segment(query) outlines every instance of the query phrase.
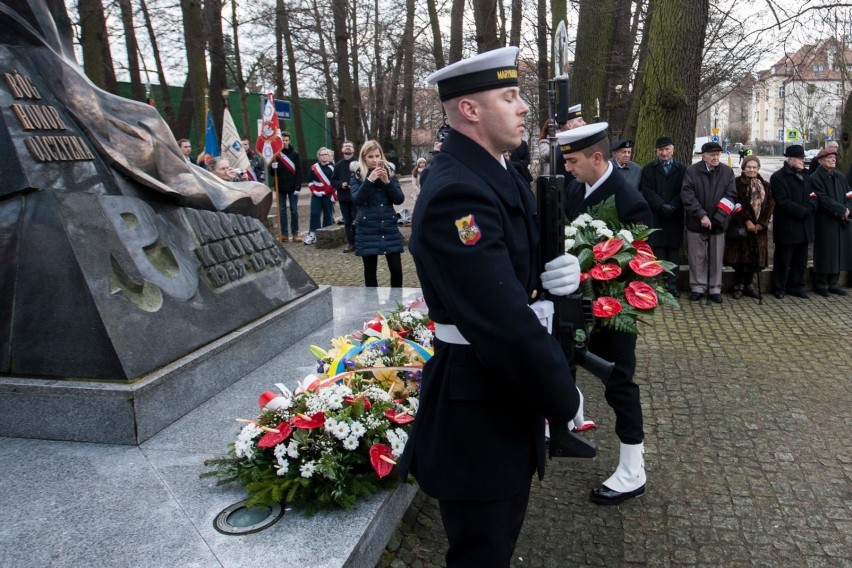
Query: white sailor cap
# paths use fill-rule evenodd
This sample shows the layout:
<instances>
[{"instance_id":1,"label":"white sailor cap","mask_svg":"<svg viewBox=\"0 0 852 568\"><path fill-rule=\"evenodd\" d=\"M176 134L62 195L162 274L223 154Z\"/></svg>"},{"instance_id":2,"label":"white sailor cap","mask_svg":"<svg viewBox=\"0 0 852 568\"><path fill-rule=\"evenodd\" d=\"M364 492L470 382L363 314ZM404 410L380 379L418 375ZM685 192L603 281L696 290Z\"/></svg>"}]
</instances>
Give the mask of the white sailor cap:
<instances>
[{"instance_id":1,"label":"white sailor cap","mask_svg":"<svg viewBox=\"0 0 852 568\"><path fill-rule=\"evenodd\" d=\"M556 135L557 142L562 153L572 153L586 148L608 137L606 131L608 127L608 122L599 122L563 131Z\"/></svg>"},{"instance_id":2,"label":"white sailor cap","mask_svg":"<svg viewBox=\"0 0 852 568\"><path fill-rule=\"evenodd\" d=\"M437 84L441 101L477 92L500 88L518 86L518 72L517 63L518 47L512 46L490 51L456 62L433 73L425 79L431 85Z\"/></svg>"},{"instance_id":3,"label":"white sailor cap","mask_svg":"<svg viewBox=\"0 0 852 568\"><path fill-rule=\"evenodd\" d=\"M566 115L566 121L581 117L582 115L582 104L577 104L569 107L568 112Z\"/></svg>"}]
</instances>

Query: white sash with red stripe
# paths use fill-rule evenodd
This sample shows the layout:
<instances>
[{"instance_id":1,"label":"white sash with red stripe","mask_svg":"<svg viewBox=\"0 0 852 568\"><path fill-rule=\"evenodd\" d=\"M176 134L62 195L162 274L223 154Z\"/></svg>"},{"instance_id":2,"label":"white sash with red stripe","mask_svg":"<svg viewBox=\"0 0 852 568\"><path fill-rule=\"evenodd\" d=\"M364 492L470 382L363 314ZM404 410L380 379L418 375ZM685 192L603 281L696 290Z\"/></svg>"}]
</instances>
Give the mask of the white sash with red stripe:
<instances>
[{"instance_id":1,"label":"white sash with red stripe","mask_svg":"<svg viewBox=\"0 0 852 568\"><path fill-rule=\"evenodd\" d=\"M333 186L323 170L319 163L315 163L311 166L311 170L317 179L310 182L309 185L312 191L320 191L330 196L334 191Z\"/></svg>"},{"instance_id":2,"label":"white sash with red stripe","mask_svg":"<svg viewBox=\"0 0 852 568\"><path fill-rule=\"evenodd\" d=\"M278 158L280 162L284 164L286 168L290 171L290 173L295 175L296 171L296 167L293 161L287 155L283 153L279 153Z\"/></svg>"}]
</instances>

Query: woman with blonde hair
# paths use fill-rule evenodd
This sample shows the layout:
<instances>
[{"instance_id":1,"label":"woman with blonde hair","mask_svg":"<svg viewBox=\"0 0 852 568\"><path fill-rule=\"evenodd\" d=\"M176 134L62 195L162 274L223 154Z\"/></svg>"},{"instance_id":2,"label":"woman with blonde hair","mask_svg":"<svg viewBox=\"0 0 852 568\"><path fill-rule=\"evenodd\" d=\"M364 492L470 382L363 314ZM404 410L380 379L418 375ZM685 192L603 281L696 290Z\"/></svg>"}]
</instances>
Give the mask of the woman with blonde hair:
<instances>
[{"instance_id":1,"label":"woman with blonde hair","mask_svg":"<svg viewBox=\"0 0 852 568\"><path fill-rule=\"evenodd\" d=\"M355 254L363 259L365 287L377 287L377 260L379 255L385 255L390 273L390 287L402 287L403 278L401 260L403 249L402 237L398 229L394 206L404 203L404 196L392 164L386 161L384 153L378 142L374 140L368 140L361 148L358 160L351 164L353 173L350 183L352 198L357 207L357 221L355 233Z\"/></svg>"}]
</instances>

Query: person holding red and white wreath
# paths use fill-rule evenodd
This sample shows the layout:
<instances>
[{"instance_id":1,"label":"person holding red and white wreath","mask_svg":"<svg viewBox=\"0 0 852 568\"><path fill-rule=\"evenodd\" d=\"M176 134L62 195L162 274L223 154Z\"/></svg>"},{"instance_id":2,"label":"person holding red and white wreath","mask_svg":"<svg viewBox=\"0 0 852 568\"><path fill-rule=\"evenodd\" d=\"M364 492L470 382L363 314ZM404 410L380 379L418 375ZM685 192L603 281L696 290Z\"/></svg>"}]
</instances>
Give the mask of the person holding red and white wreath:
<instances>
[{"instance_id":1,"label":"person holding red and white wreath","mask_svg":"<svg viewBox=\"0 0 852 568\"><path fill-rule=\"evenodd\" d=\"M331 181L333 174L333 152L324 146L317 151L317 162L311 166L308 177L309 187L312 194L309 230L308 234L303 241L305 245L313 245L316 241L316 231L321 227L326 227L334 224L333 204L336 199L336 193Z\"/></svg>"}]
</instances>

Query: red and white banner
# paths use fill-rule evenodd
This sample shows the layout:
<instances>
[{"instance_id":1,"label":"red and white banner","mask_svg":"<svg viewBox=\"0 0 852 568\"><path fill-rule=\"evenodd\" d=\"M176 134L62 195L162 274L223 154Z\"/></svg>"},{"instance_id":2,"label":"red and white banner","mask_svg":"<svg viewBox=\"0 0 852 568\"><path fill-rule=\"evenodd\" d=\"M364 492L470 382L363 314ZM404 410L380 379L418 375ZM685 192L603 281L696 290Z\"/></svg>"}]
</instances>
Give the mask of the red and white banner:
<instances>
[{"instance_id":1,"label":"red and white banner","mask_svg":"<svg viewBox=\"0 0 852 568\"><path fill-rule=\"evenodd\" d=\"M263 115L263 119L259 135L256 142L256 150L264 159L269 164L279 155L283 147L278 116L275 110L273 94L270 92L267 96L267 101L264 107ZM295 173L295 166L293 166L292 172Z\"/></svg>"}]
</instances>

